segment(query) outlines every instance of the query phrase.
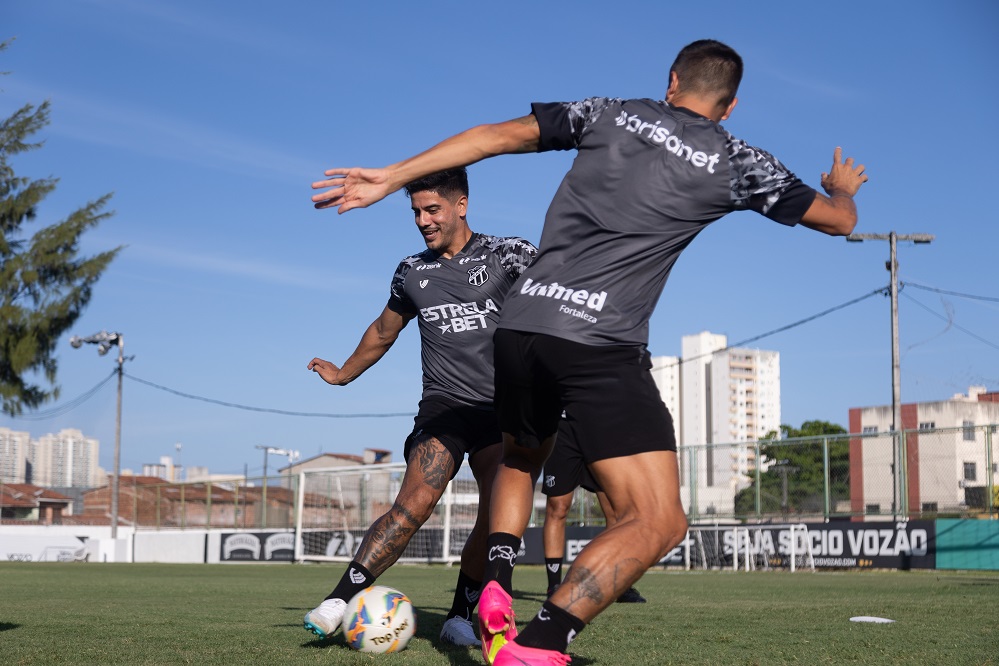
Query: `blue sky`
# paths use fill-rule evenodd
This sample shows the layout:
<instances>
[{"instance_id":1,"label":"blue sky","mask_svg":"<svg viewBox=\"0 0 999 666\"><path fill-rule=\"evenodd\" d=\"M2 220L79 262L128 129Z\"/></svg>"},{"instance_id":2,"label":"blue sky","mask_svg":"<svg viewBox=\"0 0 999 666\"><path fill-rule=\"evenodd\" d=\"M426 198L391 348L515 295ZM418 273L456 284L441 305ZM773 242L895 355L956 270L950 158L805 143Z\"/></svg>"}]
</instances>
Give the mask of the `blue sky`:
<instances>
[{"instance_id":1,"label":"blue sky","mask_svg":"<svg viewBox=\"0 0 999 666\"><path fill-rule=\"evenodd\" d=\"M13 162L19 176L60 178L58 189L40 207L39 223L53 222L109 191L116 215L85 237L84 252L127 246L105 275L73 333L86 336L106 328L124 334L128 375L184 393L264 409L326 414L412 414L420 395L418 333L412 325L381 363L347 388L329 387L305 368L313 355L342 363L384 304L397 261L423 247L402 194L347 216L312 209L310 184L329 166L381 166L401 159L469 126L525 115L532 101L574 100L591 96L662 97L671 58L688 41L708 37L726 41L745 57L746 74L728 131L770 151L814 187L837 145L866 165L871 179L858 196L861 233L934 233L932 245L899 244L902 282L998 299L992 112L998 107L999 11L994 2L711 3L629 2L388 3L72 0L6 0L0 8L1 39L17 37L0 59L0 117L28 102L52 101L52 124L44 130L45 147ZM714 224L681 256L652 319L651 352L678 355L681 335L710 330L737 342L797 321L887 285L887 242L850 243L741 212ZM181 463L223 472L260 474L264 463L258 445L297 449L307 458L321 451L359 453L366 446L400 451L412 419L307 417L241 410L184 398L126 378L123 397L122 467L137 469L182 445ZM782 353L783 422L824 419L846 425L849 407L888 404L891 398L889 301L878 296L752 345ZM944 399L977 383L999 391L999 304L908 287L900 300L903 402ZM471 167L470 224L474 230L538 240L544 213L572 154L550 154L499 158ZM0 425L41 435L72 426L101 441L101 465L111 469L116 399L113 381L83 405L58 417L0 419ZM66 337L57 350L62 398L42 411L59 407L95 387L115 366L92 347L72 350Z\"/></svg>"}]
</instances>

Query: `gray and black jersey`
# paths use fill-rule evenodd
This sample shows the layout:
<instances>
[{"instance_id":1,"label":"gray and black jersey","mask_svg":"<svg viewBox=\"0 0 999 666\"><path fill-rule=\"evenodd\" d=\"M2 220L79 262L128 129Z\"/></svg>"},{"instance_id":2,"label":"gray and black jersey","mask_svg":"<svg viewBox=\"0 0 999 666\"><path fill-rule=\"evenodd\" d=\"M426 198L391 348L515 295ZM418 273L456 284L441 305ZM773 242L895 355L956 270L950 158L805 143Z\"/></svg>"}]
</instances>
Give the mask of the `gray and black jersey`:
<instances>
[{"instance_id":1,"label":"gray and black jersey","mask_svg":"<svg viewBox=\"0 0 999 666\"><path fill-rule=\"evenodd\" d=\"M796 225L815 199L815 192L768 153L733 137L715 122L686 109L649 99L592 98L577 102L532 104L532 110L540 126L539 151L577 149L575 161L563 180L547 213L538 257L514 287L504 306L500 328L548 334L590 345L645 345L648 339L648 323L669 274L681 251L709 224L733 210L752 209L784 225Z\"/></svg>"},{"instance_id":2,"label":"gray and black jersey","mask_svg":"<svg viewBox=\"0 0 999 666\"><path fill-rule=\"evenodd\" d=\"M423 396L443 395L463 404L492 407L494 391L493 337L502 307L511 287L538 253L534 245L519 237L497 237L475 233L459 253L447 260L430 250L405 258L399 265L392 280L388 308L404 316L416 316L419 321L423 375Z\"/></svg>"}]
</instances>

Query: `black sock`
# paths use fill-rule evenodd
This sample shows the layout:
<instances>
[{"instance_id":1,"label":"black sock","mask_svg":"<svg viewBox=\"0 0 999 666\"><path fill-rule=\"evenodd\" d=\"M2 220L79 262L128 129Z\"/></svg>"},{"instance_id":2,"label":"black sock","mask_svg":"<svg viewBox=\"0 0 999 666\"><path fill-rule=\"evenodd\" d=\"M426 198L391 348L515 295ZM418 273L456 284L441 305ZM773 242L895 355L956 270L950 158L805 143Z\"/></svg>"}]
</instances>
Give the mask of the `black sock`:
<instances>
[{"instance_id":1,"label":"black sock","mask_svg":"<svg viewBox=\"0 0 999 666\"><path fill-rule=\"evenodd\" d=\"M548 590L551 590L561 583L561 576L562 558L549 558L545 557L545 562L548 581Z\"/></svg>"},{"instance_id":2,"label":"black sock","mask_svg":"<svg viewBox=\"0 0 999 666\"><path fill-rule=\"evenodd\" d=\"M485 582L496 580L508 594L512 594L512 575L521 543L521 539L511 534L502 532L490 534L487 540L487 559L485 571Z\"/></svg>"},{"instance_id":3,"label":"black sock","mask_svg":"<svg viewBox=\"0 0 999 666\"><path fill-rule=\"evenodd\" d=\"M459 617L471 621L473 611L479 599L482 582L474 580L463 572L465 571L460 571L458 579L451 609L446 618Z\"/></svg>"},{"instance_id":4,"label":"black sock","mask_svg":"<svg viewBox=\"0 0 999 666\"><path fill-rule=\"evenodd\" d=\"M364 567L355 561L351 561L338 584L326 599L341 599L349 602L351 598L374 583L375 577Z\"/></svg>"},{"instance_id":5,"label":"black sock","mask_svg":"<svg viewBox=\"0 0 999 666\"><path fill-rule=\"evenodd\" d=\"M561 652L566 652L569 644L583 629L586 625L583 621L548 601L544 601L540 611L514 640L521 646Z\"/></svg>"}]
</instances>

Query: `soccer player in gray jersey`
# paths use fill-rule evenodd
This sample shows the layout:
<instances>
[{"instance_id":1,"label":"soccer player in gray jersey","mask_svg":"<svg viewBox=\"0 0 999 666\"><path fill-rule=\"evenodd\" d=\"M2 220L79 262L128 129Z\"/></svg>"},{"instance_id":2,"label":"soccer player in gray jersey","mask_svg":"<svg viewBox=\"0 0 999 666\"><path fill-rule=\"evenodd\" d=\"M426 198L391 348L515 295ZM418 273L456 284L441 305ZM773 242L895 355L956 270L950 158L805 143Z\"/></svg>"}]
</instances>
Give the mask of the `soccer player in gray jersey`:
<instances>
[{"instance_id":1,"label":"soccer player in gray jersey","mask_svg":"<svg viewBox=\"0 0 999 666\"><path fill-rule=\"evenodd\" d=\"M354 353L340 366L316 357L307 366L332 386L347 385L379 360L390 348L409 321L418 317L422 352L423 392L413 431L405 443L406 472L393 507L369 527L352 561L329 597L305 616L304 627L323 638L333 634L341 624L347 600L371 584L400 557L413 535L431 515L450 480L457 474L466 453L480 492L476 521L462 551L460 570L453 603L440 633L441 642L458 645L479 645L471 621L484 576L490 493L502 452L501 439L493 403L493 338L504 297L537 253L535 246L520 238L500 238L472 232L467 223L468 189L467 175L463 167L428 175L405 186L426 250L402 260L393 276L389 301L380 316L368 327Z\"/></svg>"},{"instance_id":2,"label":"soccer player in gray jersey","mask_svg":"<svg viewBox=\"0 0 999 666\"><path fill-rule=\"evenodd\" d=\"M684 46L670 69L666 100L590 98L579 102L534 104L530 115L503 123L476 126L422 153L382 169L334 168L312 187L326 190L312 197L317 208L337 207L340 213L373 204L416 176L502 154L574 149L578 152L547 213L538 258L522 276L507 299L495 339L497 410L504 435L504 458L494 483L486 580L478 605L484 657L494 664L568 664L568 641L685 537L687 522L680 499L676 448L671 418L643 364L649 319L678 255L705 226L734 210L752 210L786 226L800 225L830 235L848 235L858 222L854 196L868 176L836 147L831 169L820 177L825 195L807 186L770 154L730 135L719 124L734 110L743 61L732 48L710 39ZM562 410L579 422L579 446L592 473L620 517L618 522L590 542L575 560L563 583L518 636L509 594L516 547L531 515L534 482L552 446Z\"/></svg>"}]
</instances>

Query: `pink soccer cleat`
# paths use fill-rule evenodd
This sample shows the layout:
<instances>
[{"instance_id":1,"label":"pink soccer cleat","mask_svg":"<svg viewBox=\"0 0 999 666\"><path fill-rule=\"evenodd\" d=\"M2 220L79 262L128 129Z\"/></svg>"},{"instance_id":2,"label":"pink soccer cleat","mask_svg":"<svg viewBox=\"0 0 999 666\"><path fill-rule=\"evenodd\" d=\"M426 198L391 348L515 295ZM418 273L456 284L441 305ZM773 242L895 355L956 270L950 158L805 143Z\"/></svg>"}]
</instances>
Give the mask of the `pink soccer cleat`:
<instances>
[{"instance_id":1,"label":"pink soccer cleat","mask_svg":"<svg viewBox=\"0 0 999 666\"><path fill-rule=\"evenodd\" d=\"M498 650L494 661L490 662L495 666L564 666L572 663L569 655L556 651L525 647L511 640Z\"/></svg>"},{"instance_id":2,"label":"pink soccer cleat","mask_svg":"<svg viewBox=\"0 0 999 666\"><path fill-rule=\"evenodd\" d=\"M483 588L479 601L479 608L478 612L483 656L488 664L493 664L497 654L503 646L511 643L517 634L515 623L515 615L512 608L512 598L497 581L491 581ZM518 662L508 662L514 664Z\"/></svg>"}]
</instances>

